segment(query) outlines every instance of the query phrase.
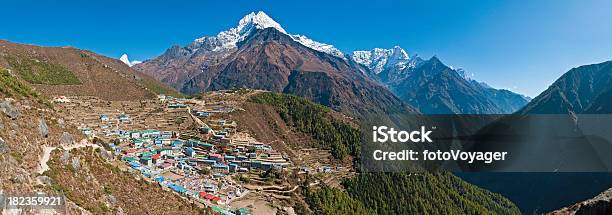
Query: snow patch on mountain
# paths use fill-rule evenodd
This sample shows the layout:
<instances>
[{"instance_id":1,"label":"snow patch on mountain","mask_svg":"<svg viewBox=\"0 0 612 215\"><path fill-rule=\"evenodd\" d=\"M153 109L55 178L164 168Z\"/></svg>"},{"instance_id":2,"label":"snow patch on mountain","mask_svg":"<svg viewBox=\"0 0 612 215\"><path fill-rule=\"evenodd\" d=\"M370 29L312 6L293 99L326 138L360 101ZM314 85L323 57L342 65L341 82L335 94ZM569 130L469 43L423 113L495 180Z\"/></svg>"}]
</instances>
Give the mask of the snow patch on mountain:
<instances>
[{"instance_id":1,"label":"snow patch on mountain","mask_svg":"<svg viewBox=\"0 0 612 215\"><path fill-rule=\"evenodd\" d=\"M463 68L456 68L452 66L449 66L449 68L450 68L456 72L463 78L466 80L471 81L469 80L474 80L474 73L470 73L466 72Z\"/></svg>"},{"instance_id":2,"label":"snow patch on mountain","mask_svg":"<svg viewBox=\"0 0 612 215\"><path fill-rule=\"evenodd\" d=\"M305 46L321 52L327 53L336 56L336 57L345 58L343 53L332 45L327 44L314 41L303 35L290 35L294 40L300 43Z\"/></svg>"},{"instance_id":3,"label":"snow patch on mountain","mask_svg":"<svg viewBox=\"0 0 612 215\"><path fill-rule=\"evenodd\" d=\"M130 67L131 67L137 64L142 63L142 61L130 61L127 54L123 54L119 59L121 61Z\"/></svg>"}]
</instances>

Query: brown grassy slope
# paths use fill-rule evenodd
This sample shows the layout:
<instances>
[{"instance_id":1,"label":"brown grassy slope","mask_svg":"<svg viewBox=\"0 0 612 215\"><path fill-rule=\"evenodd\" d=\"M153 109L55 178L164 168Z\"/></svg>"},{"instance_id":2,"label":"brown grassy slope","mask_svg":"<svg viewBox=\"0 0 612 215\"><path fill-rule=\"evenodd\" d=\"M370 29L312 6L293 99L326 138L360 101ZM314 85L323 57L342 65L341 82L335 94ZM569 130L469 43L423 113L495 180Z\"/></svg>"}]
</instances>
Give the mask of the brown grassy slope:
<instances>
[{"instance_id":1,"label":"brown grassy slope","mask_svg":"<svg viewBox=\"0 0 612 215\"><path fill-rule=\"evenodd\" d=\"M82 137L78 131L73 127L68 125L49 108L49 104L43 96L41 96L28 85L14 76L7 70L0 68L0 102L9 102L11 108L19 111L19 115L12 119L7 114L0 112L0 190L7 192L27 193L37 191L47 191L46 187L37 184L36 180L38 176L36 172L39 167L39 160L44 146L56 146L60 144L63 135L71 134L74 140L80 140ZM67 210L60 213L75 214L80 214L80 210L69 201ZM39 124L42 119L47 126L49 133L46 137L42 136L39 129ZM31 211L24 211L25 214L37 214L41 211L33 210Z\"/></svg>"},{"instance_id":2,"label":"brown grassy slope","mask_svg":"<svg viewBox=\"0 0 612 215\"><path fill-rule=\"evenodd\" d=\"M0 154L0 189L9 192L13 191L18 192L26 192L34 190L36 171L39 166L39 160L44 146L58 146L63 133L66 132L71 133L76 142L81 139L80 133L74 128L64 124L58 119L54 113L45 111L44 106L35 101L25 100L11 102L11 104L20 111L20 116L13 120L9 118L4 114L0 112L0 136L4 141L4 148ZM40 135L38 126L41 119L43 118L49 129L49 134L46 138ZM3 100L1 95L0 101Z\"/></svg>"},{"instance_id":3,"label":"brown grassy slope","mask_svg":"<svg viewBox=\"0 0 612 215\"><path fill-rule=\"evenodd\" d=\"M247 131L258 140L269 144L275 149L288 155L297 165L301 165L301 162L307 162L308 156L304 156L303 149L314 148L327 151L331 148L323 146L324 144L305 133L299 131L294 127L283 120L277 110L271 105L255 103L246 101L240 105L243 110L233 112L231 118L237 121L239 130ZM354 120L346 117L345 115L335 111L330 111L327 117L336 119L355 127L357 126ZM344 159L341 163L350 165L351 159ZM335 162L339 162L337 159Z\"/></svg>"},{"instance_id":4,"label":"brown grassy slope","mask_svg":"<svg viewBox=\"0 0 612 215\"><path fill-rule=\"evenodd\" d=\"M76 141L81 139L80 133L72 126L66 125L60 117L48 107L48 103L35 91L30 86L9 73L6 69L0 68L0 102L7 103L10 108L16 111L8 111L19 113L12 117L0 110L0 173L0 189L9 192L13 191L26 192L34 190L34 182L36 175L36 170L39 166L39 157L43 150L43 146L58 146L64 132L71 134ZM48 129L48 134L46 137L41 134L39 127L42 120Z\"/></svg>"},{"instance_id":5,"label":"brown grassy slope","mask_svg":"<svg viewBox=\"0 0 612 215\"><path fill-rule=\"evenodd\" d=\"M121 203L122 210L130 214L164 214L163 210L169 208L175 214L198 214L200 210L193 210L190 204L169 192L161 192L159 187L147 188L127 173L116 173L109 169L108 165L97 160L91 161L93 171L73 177L69 175L56 176L50 180L51 185L37 184L37 178L43 178L38 175L37 171L40 166L39 162L45 146L59 146L67 132L76 143L84 137L75 127L67 124L57 112L50 108L46 100L30 87L30 85L19 79L6 70L0 68L0 102L9 102L11 109L16 109L19 113L13 120L8 115L0 111L0 190L7 192L27 193L37 191L45 192L54 189L62 188L66 183L71 183L66 189L79 189L67 200L71 206L73 201L89 210L96 215L110 209L101 205L100 202L111 201L105 196L96 195L99 191L86 189L81 187L90 185L94 182L99 183L112 184L120 191L115 192L115 197L124 201L128 199L134 199L135 206L125 208ZM82 214L77 207L69 206L67 211L59 212L63 214ZM48 133L46 137L41 134L39 127L42 120L48 128ZM150 197L166 202L162 204L145 199ZM37 214L39 211L26 211L25 214ZM48 174L61 172L55 170L47 172ZM147 207L139 211L139 204ZM105 193L112 191L108 188L101 191ZM100 187L93 186L89 189L95 189ZM137 195L141 198L134 197L129 195ZM78 193L84 189L86 193ZM102 178L100 181L95 178Z\"/></svg>"},{"instance_id":6,"label":"brown grassy slope","mask_svg":"<svg viewBox=\"0 0 612 215\"><path fill-rule=\"evenodd\" d=\"M285 123L278 113L274 109L272 106L247 102L242 105L243 111L237 111L232 114L232 118L236 120L238 124L238 129L247 131L255 137L259 141L270 143L272 147L280 151L286 152L291 157L296 157L296 152L288 147L297 148L303 148L314 147L316 142L311 137L300 132L295 131Z\"/></svg>"},{"instance_id":7,"label":"brown grassy slope","mask_svg":"<svg viewBox=\"0 0 612 215\"><path fill-rule=\"evenodd\" d=\"M63 163L61 159L63 152L55 151L49 164L50 168L45 174L52 178L54 182L54 189L64 192L67 197L83 208L95 214L117 214L120 210L127 214L200 214L204 212L169 190L163 190L160 186L136 179L134 174L120 170L101 158L99 151L92 148L84 148L86 149L71 150L69 162ZM79 168L75 169L72 164L72 159L79 159Z\"/></svg>"},{"instance_id":8,"label":"brown grassy slope","mask_svg":"<svg viewBox=\"0 0 612 215\"><path fill-rule=\"evenodd\" d=\"M154 98L156 93L176 94L176 91L164 86L150 77L132 69L118 60L98 55L92 52L69 47L48 47L18 44L0 40L0 67L7 68L24 78L23 73L20 73L20 69L27 68L22 66L34 62L50 66L48 67L66 69L76 77L79 81L59 81L58 84L34 84L39 82L30 83L40 92L50 97L59 95L72 96L95 96L107 100L139 100L143 99ZM35 75L44 72L39 67L33 66L32 71Z\"/></svg>"}]
</instances>

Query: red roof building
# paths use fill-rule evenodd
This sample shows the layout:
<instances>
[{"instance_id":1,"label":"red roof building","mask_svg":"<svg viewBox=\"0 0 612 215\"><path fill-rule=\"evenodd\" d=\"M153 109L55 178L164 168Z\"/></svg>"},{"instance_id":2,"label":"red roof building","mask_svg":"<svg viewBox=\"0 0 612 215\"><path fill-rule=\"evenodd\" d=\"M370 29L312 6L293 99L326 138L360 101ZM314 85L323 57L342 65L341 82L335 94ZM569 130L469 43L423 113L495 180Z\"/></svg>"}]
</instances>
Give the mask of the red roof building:
<instances>
[{"instance_id":1,"label":"red roof building","mask_svg":"<svg viewBox=\"0 0 612 215\"><path fill-rule=\"evenodd\" d=\"M211 194L206 194L204 197L205 199L212 200L215 196Z\"/></svg>"}]
</instances>

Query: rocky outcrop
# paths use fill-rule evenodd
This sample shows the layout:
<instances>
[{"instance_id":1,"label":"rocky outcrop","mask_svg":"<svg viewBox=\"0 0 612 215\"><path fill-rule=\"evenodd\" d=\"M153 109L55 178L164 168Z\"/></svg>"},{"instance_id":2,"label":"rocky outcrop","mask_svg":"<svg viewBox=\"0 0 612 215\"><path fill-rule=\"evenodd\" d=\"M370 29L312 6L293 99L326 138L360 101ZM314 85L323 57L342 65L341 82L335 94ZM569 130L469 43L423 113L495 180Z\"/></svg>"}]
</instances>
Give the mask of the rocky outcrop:
<instances>
[{"instance_id":1,"label":"rocky outcrop","mask_svg":"<svg viewBox=\"0 0 612 215\"><path fill-rule=\"evenodd\" d=\"M8 147L2 138L0 138L0 155L5 153L8 152Z\"/></svg>"},{"instance_id":2,"label":"rocky outcrop","mask_svg":"<svg viewBox=\"0 0 612 215\"><path fill-rule=\"evenodd\" d=\"M16 108L11 104L11 100L9 100L7 99L0 103L0 111L13 120L18 118L20 114L17 108Z\"/></svg>"},{"instance_id":3,"label":"rocky outcrop","mask_svg":"<svg viewBox=\"0 0 612 215\"><path fill-rule=\"evenodd\" d=\"M71 145L75 142L72 134L71 134L67 132L63 132L63 133L60 139L60 143L63 145L67 145L65 146Z\"/></svg>"},{"instance_id":4,"label":"rocky outcrop","mask_svg":"<svg viewBox=\"0 0 612 215\"><path fill-rule=\"evenodd\" d=\"M582 202L574 204L574 205L557 210L548 214L555 215L567 214L578 215L593 215L608 214L612 214L612 188L603 192L597 196L591 199L586 200Z\"/></svg>"},{"instance_id":5,"label":"rocky outcrop","mask_svg":"<svg viewBox=\"0 0 612 215\"><path fill-rule=\"evenodd\" d=\"M44 138L47 138L49 134L49 128L46 122L42 117L39 121L38 127L40 136Z\"/></svg>"}]
</instances>

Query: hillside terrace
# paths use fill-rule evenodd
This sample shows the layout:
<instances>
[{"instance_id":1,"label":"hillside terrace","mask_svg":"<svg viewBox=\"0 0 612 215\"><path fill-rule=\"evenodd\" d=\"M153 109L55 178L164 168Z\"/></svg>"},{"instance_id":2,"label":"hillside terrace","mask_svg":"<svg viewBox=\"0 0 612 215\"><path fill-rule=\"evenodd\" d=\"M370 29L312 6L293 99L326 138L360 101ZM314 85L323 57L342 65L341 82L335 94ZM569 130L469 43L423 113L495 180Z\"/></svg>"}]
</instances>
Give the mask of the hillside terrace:
<instances>
[{"instance_id":1,"label":"hillside terrace","mask_svg":"<svg viewBox=\"0 0 612 215\"><path fill-rule=\"evenodd\" d=\"M109 102L87 97L69 97L56 102L61 108L69 122L78 125L82 132L89 137L99 139L106 143L115 156L132 172L142 176L147 180L158 183L163 187L205 205L224 205L234 199L245 195L250 191L234 181L233 177L239 174L264 172L272 169L287 170L291 164L285 156L275 150L268 144L259 142L245 133L236 131L237 122L224 118L224 114L234 111L233 103L220 102L178 99L167 96L159 96L158 100L142 101ZM193 106L198 106L198 111L193 110Z\"/></svg>"},{"instance_id":2,"label":"hillside terrace","mask_svg":"<svg viewBox=\"0 0 612 215\"><path fill-rule=\"evenodd\" d=\"M127 131L132 130L140 130L155 129L169 131L177 131L184 130L190 123L189 115L183 110L170 108L167 108L165 103L154 100L132 101L105 101L92 97L70 97L60 102L55 101L65 116L66 121L75 125L82 130L84 134L90 137L95 133L97 137L107 141L111 141L111 137L117 135L121 135Z\"/></svg>"}]
</instances>

